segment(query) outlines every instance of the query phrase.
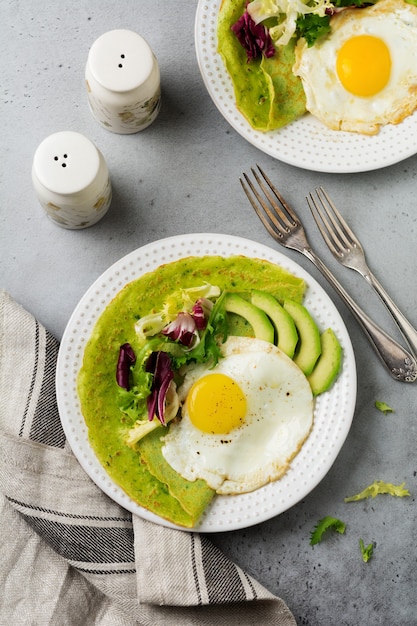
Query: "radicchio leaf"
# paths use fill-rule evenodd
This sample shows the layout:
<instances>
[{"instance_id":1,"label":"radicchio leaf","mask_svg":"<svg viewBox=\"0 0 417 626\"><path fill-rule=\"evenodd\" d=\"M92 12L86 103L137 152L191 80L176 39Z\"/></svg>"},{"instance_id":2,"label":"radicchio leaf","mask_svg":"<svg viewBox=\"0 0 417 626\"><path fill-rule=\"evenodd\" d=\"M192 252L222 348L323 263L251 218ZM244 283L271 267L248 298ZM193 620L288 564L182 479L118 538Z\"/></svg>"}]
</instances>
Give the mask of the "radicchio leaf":
<instances>
[{"instance_id":1,"label":"radicchio leaf","mask_svg":"<svg viewBox=\"0 0 417 626\"><path fill-rule=\"evenodd\" d=\"M129 343L126 343L120 346L116 372L116 378L117 384L125 390L129 391L130 385L130 368L134 365L136 361L136 357L134 351Z\"/></svg>"},{"instance_id":2,"label":"radicchio leaf","mask_svg":"<svg viewBox=\"0 0 417 626\"><path fill-rule=\"evenodd\" d=\"M166 426L165 415L165 409L166 397L169 386L174 376L171 359L167 353L162 351L156 351L151 353L146 364L146 371L153 373L153 380L151 388L151 392L147 399L148 418L151 422L156 415L162 425Z\"/></svg>"},{"instance_id":3,"label":"radicchio leaf","mask_svg":"<svg viewBox=\"0 0 417 626\"><path fill-rule=\"evenodd\" d=\"M174 321L167 325L162 331L162 333L174 341L176 341L189 348L197 338L197 328L195 319L189 312L180 312Z\"/></svg>"},{"instance_id":4,"label":"radicchio leaf","mask_svg":"<svg viewBox=\"0 0 417 626\"><path fill-rule=\"evenodd\" d=\"M275 55L275 48L267 28L261 24L256 24L246 10L239 19L231 28L246 51L248 62L264 54L267 59Z\"/></svg>"},{"instance_id":5,"label":"radicchio leaf","mask_svg":"<svg viewBox=\"0 0 417 626\"><path fill-rule=\"evenodd\" d=\"M200 298L195 304L192 309L191 314L194 320L197 330L201 331L205 329L207 325L207 322L213 307L213 302L206 298Z\"/></svg>"}]
</instances>

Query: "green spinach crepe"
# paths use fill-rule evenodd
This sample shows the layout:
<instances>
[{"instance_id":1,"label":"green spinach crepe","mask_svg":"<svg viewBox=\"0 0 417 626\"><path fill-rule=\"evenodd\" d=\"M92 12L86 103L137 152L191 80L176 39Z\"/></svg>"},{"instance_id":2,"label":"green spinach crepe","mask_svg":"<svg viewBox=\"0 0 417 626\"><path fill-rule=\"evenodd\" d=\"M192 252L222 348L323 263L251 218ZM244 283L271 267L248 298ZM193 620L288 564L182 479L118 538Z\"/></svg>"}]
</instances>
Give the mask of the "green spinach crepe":
<instances>
[{"instance_id":1,"label":"green spinach crepe","mask_svg":"<svg viewBox=\"0 0 417 626\"><path fill-rule=\"evenodd\" d=\"M238 257L207 256L203 257L189 257L164 265L126 285L110 303L97 321L86 347L78 379L78 391L83 415L86 422L90 442L99 460L111 478L138 504L161 517L183 527L193 527L214 496L214 491L201 480L189 483L171 469L162 456L160 437L166 433L166 428L161 426L136 444L135 448L129 447L125 441L127 431L132 427L132 420L120 411L118 403L118 389L115 373L119 350L121 344L130 343L135 350L139 343L134 326L139 318L161 309L168 296L181 289L200 286L205 283L217 285L220 289L239 292L254 289L266 291L272 294L281 302L288 297L301 303L306 285L303 280L292 275L285 270L267 261ZM240 334L251 334L251 329L238 326Z\"/></svg>"},{"instance_id":2,"label":"green spinach crepe","mask_svg":"<svg viewBox=\"0 0 417 626\"><path fill-rule=\"evenodd\" d=\"M269 58L262 56L248 62L245 50L230 27L237 22L245 10L246 0L223 0L219 12L217 28L218 51L232 80L237 107L255 130L267 131L280 128L297 119L306 112L306 99L300 78L295 76L291 71L295 61L294 49L297 41L294 37L286 46L279 46L273 57Z\"/></svg>"}]
</instances>

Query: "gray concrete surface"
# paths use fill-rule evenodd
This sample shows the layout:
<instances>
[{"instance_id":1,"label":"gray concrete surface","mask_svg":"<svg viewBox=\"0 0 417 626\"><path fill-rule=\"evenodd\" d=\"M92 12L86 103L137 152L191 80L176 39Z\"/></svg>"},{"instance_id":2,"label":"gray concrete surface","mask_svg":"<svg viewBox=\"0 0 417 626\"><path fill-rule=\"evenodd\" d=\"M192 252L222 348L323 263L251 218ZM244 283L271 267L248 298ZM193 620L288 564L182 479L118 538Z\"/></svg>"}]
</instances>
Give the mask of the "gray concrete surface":
<instances>
[{"instance_id":1,"label":"gray concrete surface","mask_svg":"<svg viewBox=\"0 0 417 626\"><path fill-rule=\"evenodd\" d=\"M0 224L0 284L60 339L73 309L92 282L114 261L144 244L168 236L196 232L226 233L246 237L267 245L274 245L243 197L238 176L256 162L271 172L289 201L301 208L310 238L354 297L393 334L400 336L377 297L357 274L336 265L325 248L305 207L304 195L317 184L325 184L363 241L371 265L398 304L417 325L416 255L417 185L417 156L380 170L356 174L321 174L294 167L268 157L238 135L217 110L206 90L198 68L194 44L195 1L187 0L175 3L158 0L125 1L94 0L69 3L34 0L29 3L3 0L0 25L1 71ZM386 374L350 313L309 262L295 253L287 254L307 270L324 286L338 307L350 333L357 361L358 379L357 405L350 434L333 467L312 493L286 513L251 528L211 536L214 543L273 592L284 598L301 626L415 626L417 622L417 537L416 524L417 460L416 448L417 426L416 387L395 382ZM117 27L130 28L147 38L160 63L163 96L161 113L155 123L142 133L123 137L106 131L95 122L88 108L84 84L84 68L90 45L100 34ZM33 155L40 142L51 133L65 129L79 131L91 139L103 153L110 169L114 198L109 214L93 228L80 231L63 230L46 219L33 191L30 172ZM386 496L346 505L343 499L378 479L397 484L405 482L412 496L403 499ZM347 522L346 535L329 534L319 546L309 546L310 533L319 519L330 514ZM374 557L365 565L359 552L359 538L375 544ZM395 411L387 416L373 408L375 400L386 401Z\"/></svg>"}]
</instances>

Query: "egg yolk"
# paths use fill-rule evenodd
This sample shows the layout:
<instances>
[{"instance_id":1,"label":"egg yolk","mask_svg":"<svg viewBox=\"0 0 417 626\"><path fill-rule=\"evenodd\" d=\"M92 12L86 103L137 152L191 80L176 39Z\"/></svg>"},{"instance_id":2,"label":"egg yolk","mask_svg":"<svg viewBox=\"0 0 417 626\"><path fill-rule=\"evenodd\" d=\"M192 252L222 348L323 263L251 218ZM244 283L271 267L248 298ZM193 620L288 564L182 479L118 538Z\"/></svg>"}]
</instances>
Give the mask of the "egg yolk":
<instances>
[{"instance_id":1,"label":"egg yolk","mask_svg":"<svg viewBox=\"0 0 417 626\"><path fill-rule=\"evenodd\" d=\"M355 96L366 97L373 96L381 91L389 81L391 69L391 57L387 45L379 38L369 35L360 35L347 40L339 50L336 63L337 74L344 88Z\"/></svg>"},{"instance_id":2,"label":"egg yolk","mask_svg":"<svg viewBox=\"0 0 417 626\"><path fill-rule=\"evenodd\" d=\"M246 397L238 384L230 377L220 373L214 373L205 376L195 382L192 386L187 397L187 408L190 419L194 426L204 432L216 434L227 434L244 422L246 411Z\"/></svg>"}]
</instances>

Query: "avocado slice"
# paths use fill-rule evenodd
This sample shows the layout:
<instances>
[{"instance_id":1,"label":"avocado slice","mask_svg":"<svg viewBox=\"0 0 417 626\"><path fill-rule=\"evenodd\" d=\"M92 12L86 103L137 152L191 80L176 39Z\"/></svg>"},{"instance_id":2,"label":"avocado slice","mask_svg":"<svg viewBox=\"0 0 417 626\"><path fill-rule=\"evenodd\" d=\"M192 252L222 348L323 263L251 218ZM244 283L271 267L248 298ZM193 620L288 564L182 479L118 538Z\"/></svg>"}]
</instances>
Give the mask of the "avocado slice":
<instances>
[{"instance_id":1,"label":"avocado slice","mask_svg":"<svg viewBox=\"0 0 417 626\"><path fill-rule=\"evenodd\" d=\"M321 335L321 354L311 374L307 377L311 387L314 397L328 390L332 385L340 371L343 351L341 346L336 336L331 328L327 328Z\"/></svg>"},{"instance_id":2,"label":"avocado slice","mask_svg":"<svg viewBox=\"0 0 417 626\"><path fill-rule=\"evenodd\" d=\"M272 294L265 292L254 290L251 295L251 303L265 312L272 322L276 330L277 338L276 343L279 348L292 359L298 342L298 333L293 319L290 314L286 311Z\"/></svg>"},{"instance_id":3,"label":"avocado slice","mask_svg":"<svg viewBox=\"0 0 417 626\"><path fill-rule=\"evenodd\" d=\"M285 310L290 314L293 319L299 336L299 340L293 360L300 368L307 377L311 373L321 353L321 342L319 329L308 311L303 305L291 300L285 300L283 305Z\"/></svg>"},{"instance_id":4,"label":"avocado slice","mask_svg":"<svg viewBox=\"0 0 417 626\"><path fill-rule=\"evenodd\" d=\"M225 310L230 313L234 313L244 318L252 327L256 338L272 343L274 343L274 328L267 316L263 311L237 294L233 293L227 293L225 297Z\"/></svg>"}]
</instances>

